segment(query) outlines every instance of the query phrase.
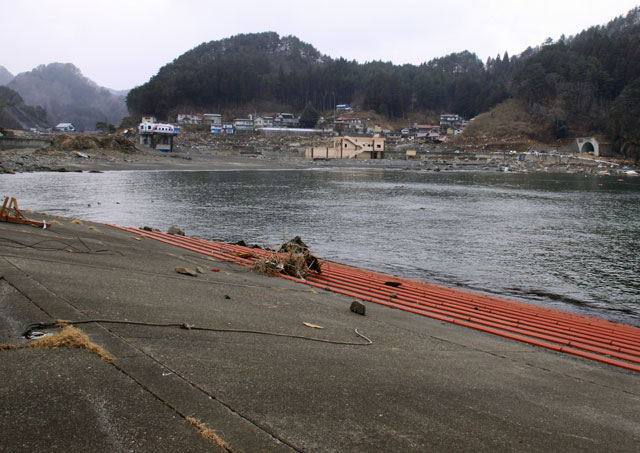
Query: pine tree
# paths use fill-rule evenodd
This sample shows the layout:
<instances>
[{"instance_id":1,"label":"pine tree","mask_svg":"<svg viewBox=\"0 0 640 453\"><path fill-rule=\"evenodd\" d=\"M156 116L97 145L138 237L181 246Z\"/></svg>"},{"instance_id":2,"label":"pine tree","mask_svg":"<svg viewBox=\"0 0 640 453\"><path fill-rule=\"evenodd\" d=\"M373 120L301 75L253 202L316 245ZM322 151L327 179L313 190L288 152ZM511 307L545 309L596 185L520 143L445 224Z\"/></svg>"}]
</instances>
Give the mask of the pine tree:
<instances>
[{"instance_id":1,"label":"pine tree","mask_svg":"<svg viewBox=\"0 0 640 453\"><path fill-rule=\"evenodd\" d=\"M319 112L315 109L309 100L306 105L301 116L299 121L301 126L307 128L314 128L318 121L320 116Z\"/></svg>"}]
</instances>

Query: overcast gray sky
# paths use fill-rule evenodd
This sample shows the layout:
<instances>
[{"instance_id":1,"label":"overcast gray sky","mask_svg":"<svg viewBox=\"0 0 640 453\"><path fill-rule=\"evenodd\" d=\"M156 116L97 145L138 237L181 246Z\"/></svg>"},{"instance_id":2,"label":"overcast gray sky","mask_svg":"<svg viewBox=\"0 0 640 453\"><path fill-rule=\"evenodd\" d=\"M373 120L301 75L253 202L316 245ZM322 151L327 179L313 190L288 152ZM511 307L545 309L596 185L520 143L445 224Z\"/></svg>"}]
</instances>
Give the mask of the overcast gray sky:
<instances>
[{"instance_id":1,"label":"overcast gray sky","mask_svg":"<svg viewBox=\"0 0 640 453\"><path fill-rule=\"evenodd\" d=\"M0 64L14 74L30 70L39 65L54 62L73 63L88 77L100 85L116 89L128 89L146 82L163 66L198 44L242 33L274 31L282 35L294 35L311 44L324 54L361 62L377 60L417 64L454 52L468 50L475 53L484 61L506 51L512 55L539 44L549 37L555 40L562 35L573 35L593 25L604 24L638 5L638 0L463 0L453 1L385 0L277 0L273 1L247 0L0 0L2 16Z\"/></svg>"}]
</instances>

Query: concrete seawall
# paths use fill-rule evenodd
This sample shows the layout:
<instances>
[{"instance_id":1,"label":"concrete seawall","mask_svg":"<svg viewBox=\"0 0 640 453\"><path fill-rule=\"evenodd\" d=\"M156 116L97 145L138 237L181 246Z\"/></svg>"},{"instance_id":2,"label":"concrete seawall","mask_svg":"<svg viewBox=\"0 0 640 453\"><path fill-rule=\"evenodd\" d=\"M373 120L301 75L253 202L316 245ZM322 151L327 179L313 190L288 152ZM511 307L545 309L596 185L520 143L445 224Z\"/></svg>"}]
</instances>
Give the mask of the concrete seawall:
<instances>
[{"instance_id":1,"label":"concrete seawall","mask_svg":"<svg viewBox=\"0 0 640 453\"><path fill-rule=\"evenodd\" d=\"M101 224L28 213L34 220L47 219L47 230L0 222L0 345L0 371L2 450L63 449L162 451L458 451L635 451L640 440L640 379L638 373L367 302L365 316L349 311L353 298L257 273L250 269ZM35 349L22 335L27 327L55 334L59 330L48 326L57 319L71 320L91 341L113 356L108 362L80 346L62 349ZM192 419L216 433L229 448L206 444ZM369 345L354 333L356 328L374 343ZM193 269L193 275L180 274L179 267Z\"/></svg>"},{"instance_id":2,"label":"concrete seawall","mask_svg":"<svg viewBox=\"0 0 640 453\"><path fill-rule=\"evenodd\" d=\"M25 138L15 137L0 137L0 151L5 150L13 149L36 148L42 148L50 145L52 140L46 139Z\"/></svg>"}]
</instances>

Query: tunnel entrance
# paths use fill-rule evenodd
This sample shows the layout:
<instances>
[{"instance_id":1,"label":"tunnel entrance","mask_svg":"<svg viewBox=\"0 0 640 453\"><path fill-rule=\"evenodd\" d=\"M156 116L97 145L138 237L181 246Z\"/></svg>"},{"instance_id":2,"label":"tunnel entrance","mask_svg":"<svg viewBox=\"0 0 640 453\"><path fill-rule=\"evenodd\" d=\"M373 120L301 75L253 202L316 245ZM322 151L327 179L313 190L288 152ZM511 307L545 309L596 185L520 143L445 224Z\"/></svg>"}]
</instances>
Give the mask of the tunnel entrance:
<instances>
[{"instance_id":1,"label":"tunnel entrance","mask_svg":"<svg viewBox=\"0 0 640 453\"><path fill-rule=\"evenodd\" d=\"M582 146L580 150L580 153L587 154L596 154L594 145L590 142L585 142Z\"/></svg>"}]
</instances>

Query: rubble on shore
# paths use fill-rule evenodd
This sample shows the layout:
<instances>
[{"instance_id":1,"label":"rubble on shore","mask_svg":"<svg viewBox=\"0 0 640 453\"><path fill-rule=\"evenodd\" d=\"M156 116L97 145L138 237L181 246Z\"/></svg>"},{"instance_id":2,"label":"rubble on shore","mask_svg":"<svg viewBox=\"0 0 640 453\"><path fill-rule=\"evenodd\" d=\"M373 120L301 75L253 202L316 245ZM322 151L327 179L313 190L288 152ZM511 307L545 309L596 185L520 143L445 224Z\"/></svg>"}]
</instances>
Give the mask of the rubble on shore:
<instances>
[{"instance_id":1,"label":"rubble on shore","mask_svg":"<svg viewBox=\"0 0 640 453\"><path fill-rule=\"evenodd\" d=\"M137 149L134 143L123 136L113 135L83 135L53 135L48 145L41 148L28 148L4 150L0 151L0 173L39 172L55 172L80 171L79 166L90 166L94 164L126 164L147 158L145 151Z\"/></svg>"},{"instance_id":2,"label":"rubble on shore","mask_svg":"<svg viewBox=\"0 0 640 453\"><path fill-rule=\"evenodd\" d=\"M496 171L519 172L579 173L603 176L626 176L629 170L639 170L638 163L626 160L573 154L567 149L556 149L514 139L510 142L478 143L420 144L405 140L388 141L384 159L377 160L359 159L305 160L305 147L330 145L332 138L320 136L310 137L246 135L220 136L204 133L186 132L177 136L174 153L166 153L148 150L135 145L135 138L121 135L58 135L52 137L49 145L42 148L15 149L0 151L0 173L86 171L141 169L186 169L249 168L365 167L376 168L395 168L428 171ZM415 151L415 158L408 158L408 150Z\"/></svg>"}]
</instances>

